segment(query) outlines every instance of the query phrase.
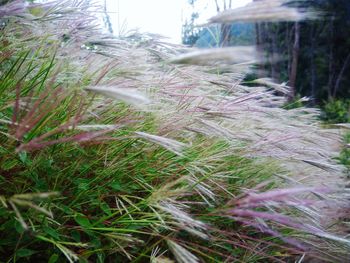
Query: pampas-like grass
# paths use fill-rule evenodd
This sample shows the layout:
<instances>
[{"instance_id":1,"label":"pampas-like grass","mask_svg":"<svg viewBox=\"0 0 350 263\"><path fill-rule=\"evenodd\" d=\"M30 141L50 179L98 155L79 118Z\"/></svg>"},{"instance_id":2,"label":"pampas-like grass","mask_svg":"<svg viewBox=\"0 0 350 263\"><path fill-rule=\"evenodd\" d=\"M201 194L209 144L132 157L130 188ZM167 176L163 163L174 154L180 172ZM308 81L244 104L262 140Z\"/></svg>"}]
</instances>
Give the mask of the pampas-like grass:
<instances>
[{"instance_id":1,"label":"pampas-like grass","mask_svg":"<svg viewBox=\"0 0 350 263\"><path fill-rule=\"evenodd\" d=\"M221 261L254 262L271 260L280 261L305 257L332 262L347 259L349 242L343 225L337 223L348 211L348 193L344 186L342 167L334 160L341 144L341 132L336 129L325 129L318 120L319 110L311 108L283 109L289 87L264 79L255 80L253 87L247 87L243 80L255 58L254 47L193 51L180 46L166 44L155 36L133 33L118 38L102 34L95 22L91 8L85 2L65 1L44 4L40 12L21 16L38 5L15 9L0 37L3 42L0 64L0 88L1 191L0 202L2 206L0 221L4 231L1 235L7 242L1 252L6 261L25 253L33 262L38 254L46 259L61 253L70 263L77 260L94 261L103 260L169 262L208 262ZM281 5L285 1L255 2L248 7L218 15L212 22L301 20L305 15ZM0 7L0 11L9 16L11 4ZM60 192L59 198L45 192ZM64 39L61 32L68 32ZM49 255L38 251L48 251Z\"/></svg>"},{"instance_id":2,"label":"pampas-like grass","mask_svg":"<svg viewBox=\"0 0 350 263\"><path fill-rule=\"evenodd\" d=\"M301 13L297 8L286 5L291 1L281 0L262 0L258 1L255 1L243 7L232 9L226 10L209 19L209 23L222 23L245 22L272 22L295 21L299 21L313 18L314 20L317 16L317 13L313 12Z\"/></svg>"},{"instance_id":3,"label":"pampas-like grass","mask_svg":"<svg viewBox=\"0 0 350 263\"><path fill-rule=\"evenodd\" d=\"M129 89L113 87L108 87L99 86L95 87L91 87L87 88L87 90L100 94L101 94L107 97L121 101L137 106L150 103L150 101L145 95L141 94L138 90L134 89Z\"/></svg>"}]
</instances>

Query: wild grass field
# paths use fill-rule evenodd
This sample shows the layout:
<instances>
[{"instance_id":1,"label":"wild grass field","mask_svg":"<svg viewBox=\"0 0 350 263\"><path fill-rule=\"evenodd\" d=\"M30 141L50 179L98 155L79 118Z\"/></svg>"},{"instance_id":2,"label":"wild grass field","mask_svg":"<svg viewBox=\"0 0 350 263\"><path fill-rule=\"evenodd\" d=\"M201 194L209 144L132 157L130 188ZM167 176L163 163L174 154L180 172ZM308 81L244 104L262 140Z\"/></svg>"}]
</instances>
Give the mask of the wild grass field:
<instances>
[{"instance_id":1,"label":"wild grass field","mask_svg":"<svg viewBox=\"0 0 350 263\"><path fill-rule=\"evenodd\" d=\"M346 187L345 168L336 161L343 143L341 130L325 128L319 119L319 110L311 108L287 109L288 87L263 78L245 83L245 77L259 61L253 47L237 47L198 51L164 42L156 35L131 32L119 37L104 34L97 22L98 8L89 1L56 1L45 3L32 3L16 0L0 4L0 262L220 262L346 262L350 255L349 222L349 192ZM248 16L234 12L215 17L210 21L217 23L239 20L239 16L254 21L281 21L307 18L292 8L281 6L283 1L259 2L246 10Z\"/></svg>"}]
</instances>

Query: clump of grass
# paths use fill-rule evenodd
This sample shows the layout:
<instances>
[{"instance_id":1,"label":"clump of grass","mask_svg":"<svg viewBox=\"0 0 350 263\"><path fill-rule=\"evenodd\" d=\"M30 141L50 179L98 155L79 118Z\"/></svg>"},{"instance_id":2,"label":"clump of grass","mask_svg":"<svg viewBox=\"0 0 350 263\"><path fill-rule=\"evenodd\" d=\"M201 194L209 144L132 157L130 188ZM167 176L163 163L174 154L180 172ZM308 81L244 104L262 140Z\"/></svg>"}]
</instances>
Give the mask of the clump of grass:
<instances>
[{"instance_id":1,"label":"clump of grass","mask_svg":"<svg viewBox=\"0 0 350 263\"><path fill-rule=\"evenodd\" d=\"M196 52L177 57L183 50L146 35L131 34L118 39L101 34L94 24L91 7L84 2L67 1L25 6L20 0L0 7L0 12L7 20L0 36L0 189L0 253L3 260L9 262L61 261L104 262L173 262L221 262L226 261L249 262L276 261L308 257L326 261L343 260L348 254L349 240L328 228L340 217L334 212L347 206L336 179L324 187L320 181L331 176L340 179L342 168L332 160L336 150L333 146L340 138L335 130L322 130L316 120L317 110L300 108L288 111L280 108L285 100L275 94L276 87L260 87L248 88L241 84L254 52L248 52L242 64L233 64L221 49L203 54ZM323 221L324 212L331 214Z\"/></svg>"},{"instance_id":2,"label":"clump of grass","mask_svg":"<svg viewBox=\"0 0 350 263\"><path fill-rule=\"evenodd\" d=\"M344 146L340 153L339 157L338 158L339 162L344 165L347 169L347 174L349 178L350 172L350 134L348 131L344 136Z\"/></svg>"}]
</instances>

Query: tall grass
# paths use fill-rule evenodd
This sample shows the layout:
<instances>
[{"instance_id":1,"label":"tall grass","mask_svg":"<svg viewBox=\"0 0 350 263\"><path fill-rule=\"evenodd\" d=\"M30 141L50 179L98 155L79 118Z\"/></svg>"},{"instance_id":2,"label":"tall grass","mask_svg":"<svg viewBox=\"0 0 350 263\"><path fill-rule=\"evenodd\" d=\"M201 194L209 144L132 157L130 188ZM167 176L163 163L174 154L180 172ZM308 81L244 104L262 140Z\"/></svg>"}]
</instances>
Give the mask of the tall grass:
<instances>
[{"instance_id":1,"label":"tall grass","mask_svg":"<svg viewBox=\"0 0 350 263\"><path fill-rule=\"evenodd\" d=\"M257 262L313 259L330 262L345 260L349 253L349 241L345 235L347 226L340 221L347 216L347 191L341 187L343 168L334 161L340 137L337 130L322 130L317 120L318 110L302 108L291 110L280 108L286 102L282 92L288 88L265 80L256 82L256 87L245 87L242 81L255 57L253 49L244 49L245 53L236 60L242 49L227 49L184 54L185 48L168 44L153 36L134 33L119 38L103 35L94 21L94 7L87 1L69 1L27 5L19 0L0 6L0 18L4 24L0 36L0 190L0 255L4 262L142 262Z\"/></svg>"}]
</instances>

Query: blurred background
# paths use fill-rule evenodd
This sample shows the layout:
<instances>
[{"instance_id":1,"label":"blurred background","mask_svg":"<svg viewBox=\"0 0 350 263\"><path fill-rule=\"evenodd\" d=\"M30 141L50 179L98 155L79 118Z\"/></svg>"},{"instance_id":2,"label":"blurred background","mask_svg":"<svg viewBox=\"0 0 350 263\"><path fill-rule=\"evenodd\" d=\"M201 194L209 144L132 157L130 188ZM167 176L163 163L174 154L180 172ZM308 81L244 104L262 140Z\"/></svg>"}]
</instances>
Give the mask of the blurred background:
<instances>
[{"instance_id":1,"label":"blurred background","mask_svg":"<svg viewBox=\"0 0 350 263\"><path fill-rule=\"evenodd\" d=\"M249 4L251 0L150 0L146 1L134 0L100 0L105 12L104 17L105 26L111 33L118 35L132 29L137 29L141 32L147 32L163 35L168 42L203 48L240 45L256 45L269 62L264 65L260 66L260 72L278 82L285 82L293 89L290 101L297 101L302 97L309 97L308 105L324 107L326 114L325 118L337 122L349 122L350 74L350 0L326 0L296 1L301 10L314 10L320 14L317 19L312 19L301 22L267 23L239 23L206 27L205 24L208 19L220 12Z\"/></svg>"}]
</instances>

